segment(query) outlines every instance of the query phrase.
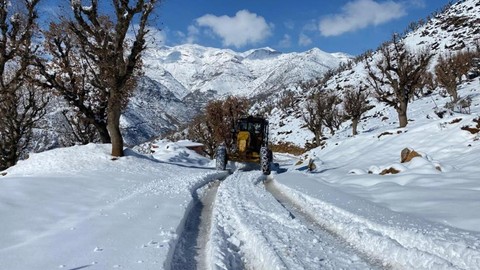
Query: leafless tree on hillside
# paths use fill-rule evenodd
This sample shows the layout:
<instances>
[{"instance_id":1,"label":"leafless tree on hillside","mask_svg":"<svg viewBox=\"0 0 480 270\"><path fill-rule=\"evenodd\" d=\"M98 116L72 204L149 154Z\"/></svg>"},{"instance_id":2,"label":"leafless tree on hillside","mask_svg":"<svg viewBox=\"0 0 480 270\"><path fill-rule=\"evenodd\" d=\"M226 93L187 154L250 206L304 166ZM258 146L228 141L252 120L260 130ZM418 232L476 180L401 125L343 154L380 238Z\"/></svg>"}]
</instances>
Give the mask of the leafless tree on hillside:
<instances>
[{"instance_id":1,"label":"leafless tree on hillside","mask_svg":"<svg viewBox=\"0 0 480 270\"><path fill-rule=\"evenodd\" d=\"M462 82L462 78L467 75L474 65L474 60L476 55L475 51L466 50L460 52L439 57L435 70L436 80L438 84L444 87L447 92L452 98L452 103L455 104L459 99L457 88L458 85Z\"/></svg>"},{"instance_id":2,"label":"leafless tree on hillside","mask_svg":"<svg viewBox=\"0 0 480 270\"><path fill-rule=\"evenodd\" d=\"M340 102L338 96L323 89L317 89L317 91L313 91L313 94L307 99L304 113L302 116L307 128L314 133L316 146L320 146L323 135L323 127L327 127L332 135L335 133L342 121L340 113L337 106Z\"/></svg>"},{"instance_id":3,"label":"leafless tree on hillside","mask_svg":"<svg viewBox=\"0 0 480 270\"><path fill-rule=\"evenodd\" d=\"M375 60L371 59L366 61L366 65L369 77L368 81L370 85L376 93L376 98L380 101L394 108L397 112L399 120L399 127L405 127L408 123L407 112L408 104L414 96L416 91L424 87L424 83L423 76L424 76L432 55L429 51L422 51L417 53L409 51L402 40L395 34L392 39L392 42L382 46L379 51L379 59Z\"/></svg>"},{"instance_id":4,"label":"leafless tree on hillside","mask_svg":"<svg viewBox=\"0 0 480 270\"><path fill-rule=\"evenodd\" d=\"M444 87L447 92L451 96L454 103L458 102L457 79L458 75L456 70L451 63L453 59L450 57L446 57L440 56L436 65L435 70L436 79L439 84Z\"/></svg>"},{"instance_id":5,"label":"leafless tree on hillside","mask_svg":"<svg viewBox=\"0 0 480 270\"><path fill-rule=\"evenodd\" d=\"M285 113L287 113L295 109L298 101L298 98L293 91L289 90L285 90L280 93L280 98L278 103L278 107Z\"/></svg>"},{"instance_id":6,"label":"leafless tree on hillside","mask_svg":"<svg viewBox=\"0 0 480 270\"><path fill-rule=\"evenodd\" d=\"M215 154L215 151L219 143L216 141L215 136L212 125L209 121L207 121L205 113L201 113L192 120L188 126L188 131L187 138L194 141L201 142L205 147L205 151L210 158L213 158Z\"/></svg>"},{"instance_id":7,"label":"leafless tree on hillside","mask_svg":"<svg viewBox=\"0 0 480 270\"><path fill-rule=\"evenodd\" d=\"M149 17L157 4L158 0L111 0L116 15L111 19L104 15L99 14L98 0L89 0L89 7L83 7L81 1L71 1L74 17L69 23L70 28L80 42L81 49L85 56L98 67L98 78L95 82L107 92L107 128L112 144L112 156L123 156L123 139L120 129L120 120L121 112L126 106L136 84L136 80L141 73L141 54L145 48L145 37L148 32L147 26ZM136 18L138 21L131 45L127 41L127 35L130 26L134 25Z\"/></svg>"},{"instance_id":8,"label":"leafless tree on hillside","mask_svg":"<svg viewBox=\"0 0 480 270\"><path fill-rule=\"evenodd\" d=\"M345 114L351 118L352 122L352 135L358 135L357 129L358 123L363 113L364 113L373 107L369 103L367 99L369 94L364 88L360 87L357 89L353 89L353 87L349 87L345 93L344 98L344 108Z\"/></svg>"}]
</instances>

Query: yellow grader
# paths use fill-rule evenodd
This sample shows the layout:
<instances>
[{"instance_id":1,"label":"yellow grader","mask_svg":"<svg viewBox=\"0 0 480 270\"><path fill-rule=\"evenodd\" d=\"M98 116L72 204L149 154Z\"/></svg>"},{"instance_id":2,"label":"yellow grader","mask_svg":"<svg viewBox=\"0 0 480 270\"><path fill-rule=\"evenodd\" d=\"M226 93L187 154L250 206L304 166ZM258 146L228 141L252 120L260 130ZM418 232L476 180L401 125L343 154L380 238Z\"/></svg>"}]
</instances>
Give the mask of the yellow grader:
<instances>
[{"instance_id":1,"label":"yellow grader","mask_svg":"<svg viewBox=\"0 0 480 270\"><path fill-rule=\"evenodd\" d=\"M272 152L268 147L268 122L266 119L259 117L250 116L246 117L243 117L238 120L234 129L232 130L234 142L231 148L229 150L225 145L221 145L217 148L216 155L216 168L219 170L225 170L228 161L247 162L260 164L263 174L268 175L271 173Z\"/></svg>"}]
</instances>

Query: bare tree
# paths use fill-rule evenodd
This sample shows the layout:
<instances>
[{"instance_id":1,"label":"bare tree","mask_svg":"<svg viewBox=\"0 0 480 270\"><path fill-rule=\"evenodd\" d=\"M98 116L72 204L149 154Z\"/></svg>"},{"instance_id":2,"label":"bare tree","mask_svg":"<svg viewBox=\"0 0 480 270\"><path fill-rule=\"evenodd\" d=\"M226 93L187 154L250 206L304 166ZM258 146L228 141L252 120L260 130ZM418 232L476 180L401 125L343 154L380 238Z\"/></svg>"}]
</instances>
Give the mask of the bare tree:
<instances>
[{"instance_id":1,"label":"bare tree","mask_svg":"<svg viewBox=\"0 0 480 270\"><path fill-rule=\"evenodd\" d=\"M323 127L327 127L332 135L334 134L336 129L338 129L343 119L337 107L341 101L336 94L320 88L315 90L311 96L307 100L304 113L302 116L308 129L314 133L315 139L315 144L319 147L323 134Z\"/></svg>"},{"instance_id":2,"label":"bare tree","mask_svg":"<svg viewBox=\"0 0 480 270\"><path fill-rule=\"evenodd\" d=\"M478 57L478 53L474 50L466 49L468 50L464 50L457 53L453 56L453 60L455 68L458 70L458 75L457 79L458 83L461 83L464 76L466 77L473 66L474 68L475 62L475 57Z\"/></svg>"},{"instance_id":3,"label":"bare tree","mask_svg":"<svg viewBox=\"0 0 480 270\"><path fill-rule=\"evenodd\" d=\"M333 135L335 134L335 130L339 130L340 126L344 119L342 114L337 106L342 102L338 95L331 92L325 92L318 97L321 99L321 103L323 106L323 121L325 126L330 130L330 134Z\"/></svg>"},{"instance_id":4,"label":"bare tree","mask_svg":"<svg viewBox=\"0 0 480 270\"><path fill-rule=\"evenodd\" d=\"M225 99L222 106L223 108L224 120L226 128L223 132L223 139L227 147L231 147L234 142L235 138L232 137L232 129L235 128L238 119L247 114L249 107L250 109L250 104L247 99L243 97L238 97L230 96Z\"/></svg>"},{"instance_id":5,"label":"bare tree","mask_svg":"<svg viewBox=\"0 0 480 270\"><path fill-rule=\"evenodd\" d=\"M99 142L98 131L96 127L92 125L90 120L85 118L83 115L75 110L65 109L61 112L67 123L67 125L64 125L64 135L68 145L74 145L80 143L86 145L86 144L94 142L94 143Z\"/></svg>"},{"instance_id":6,"label":"bare tree","mask_svg":"<svg viewBox=\"0 0 480 270\"><path fill-rule=\"evenodd\" d=\"M234 142L231 131L235 126L238 119L247 113L250 105L246 98L229 96L224 100L218 100L210 101L206 106L204 112L197 117L189 124L188 133L189 138L199 141L205 145L207 153L212 157L215 153L216 147L220 144L225 144L228 148L232 146Z\"/></svg>"},{"instance_id":7,"label":"bare tree","mask_svg":"<svg viewBox=\"0 0 480 270\"><path fill-rule=\"evenodd\" d=\"M370 85L376 93L376 98L380 101L394 108L397 112L399 120L399 126L404 127L408 124L407 111L408 104L414 96L416 92L424 86L424 82L423 78L431 58L432 54L428 51L424 51L416 53L409 51L402 40L395 33L391 43L384 44L380 49L378 55L380 58L376 61L370 59L366 61L366 65L369 77L368 81ZM370 60L374 63L372 67Z\"/></svg>"},{"instance_id":8,"label":"bare tree","mask_svg":"<svg viewBox=\"0 0 480 270\"><path fill-rule=\"evenodd\" d=\"M103 89L107 94L107 128L112 144L112 156L123 156L123 139L120 129L120 116L128 101L136 84L136 80L141 73L141 54L145 48L145 37L148 32L147 24L149 17L154 9L158 0L111 0L115 12L113 18L100 14L98 0L90 0L88 6L82 6L82 1L70 0L73 12L73 19L68 22L70 29L79 43L84 57L97 68L92 84L99 89ZM130 26L133 26L135 22L139 22L135 26L132 42L127 42L127 35Z\"/></svg>"},{"instance_id":9,"label":"bare tree","mask_svg":"<svg viewBox=\"0 0 480 270\"><path fill-rule=\"evenodd\" d=\"M426 72L423 79L424 83L424 88L417 94L416 92L416 97L423 97L427 96L431 94L437 89L438 85L438 83L434 78L433 74L430 72Z\"/></svg>"},{"instance_id":10,"label":"bare tree","mask_svg":"<svg viewBox=\"0 0 480 270\"><path fill-rule=\"evenodd\" d=\"M323 126L322 115L318 113L320 105L319 100L314 96L309 97L306 102L305 111L302 115L303 119L306 124L306 127L314 134L315 140L314 144L317 146L320 146L320 143L323 136Z\"/></svg>"},{"instance_id":11,"label":"bare tree","mask_svg":"<svg viewBox=\"0 0 480 270\"><path fill-rule=\"evenodd\" d=\"M215 100L211 101L206 105L204 113L205 113L205 122L208 128L212 133L214 137L215 144L226 143L228 134L231 128L227 123L223 107L223 100Z\"/></svg>"},{"instance_id":12,"label":"bare tree","mask_svg":"<svg viewBox=\"0 0 480 270\"><path fill-rule=\"evenodd\" d=\"M97 133L102 143L110 143L111 141L107 128L107 115L108 93L106 88L101 84L94 81L98 79L98 66L88 58L84 56L78 39L72 32L67 22L64 21L59 23L51 23L48 31L45 32L45 39L44 46L46 50L50 55L50 59L42 61L37 61L40 72L45 79L43 83L43 87L50 88L56 94L62 96L72 108L72 113L68 113L64 114L70 125L78 136L74 136L82 143L94 142Z\"/></svg>"},{"instance_id":13,"label":"bare tree","mask_svg":"<svg viewBox=\"0 0 480 270\"><path fill-rule=\"evenodd\" d=\"M0 171L16 164L19 159L28 146L32 135L32 129L44 114L48 100L34 83L34 73L32 65L37 48L31 43L37 28L36 21L37 17L36 6L40 0L24 0L20 10L16 12L11 11L10 1L0 0Z\"/></svg>"},{"instance_id":14,"label":"bare tree","mask_svg":"<svg viewBox=\"0 0 480 270\"><path fill-rule=\"evenodd\" d=\"M280 93L280 99L277 106L285 113L289 113L293 111L296 107L298 100L298 99L295 94L296 93L291 90L285 90Z\"/></svg>"},{"instance_id":15,"label":"bare tree","mask_svg":"<svg viewBox=\"0 0 480 270\"><path fill-rule=\"evenodd\" d=\"M345 114L351 118L352 122L352 135L358 135L357 129L358 123L360 119L362 114L372 108L369 104L368 99L367 101L368 95L367 90L360 87L356 90L354 90L353 87L346 90L344 97L344 108Z\"/></svg>"},{"instance_id":16,"label":"bare tree","mask_svg":"<svg viewBox=\"0 0 480 270\"><path fill-rule=\"evenodd\" d=\"M215 134L214 134L212 125L213 124L206 120L206 116L203 112L194 118L190 123L188 127L188 131L187 138L196 141L201 142L205 147L205 152L212 158L214 157L216 149L219 143L215 138Z\"/></svg>"},{"instance_id":17,"label":"bare tree","mask_svg":"<svg viewBox=\"0 0 480 270\"><path fill-rule=\"evenodd\" d=\"M459 99L457 89L457 85L462 82L462 77L467 75L474 65L474 60L476 55L476 51L467 51L469 50L443 56L440 56L435 67L436 82L437 81L439 85L443 86L447 92L452 98L452 103L455 104Z\"/></svg>"},{"instance_id":18,"label":"bare tree","mask_svg":"<svg viewBox=\"0 0 480 270\"><path fill-rule=\"evenodd\" d=\"M231 147L234 141L231 131L234 128L237 121L240 117L246 114L249 108L249 102L244 98L238 97L234 97L230 96L224 100L220 100L212 101L208 103L205 109L206 121L210 125L215 137L216 143L224 143L227 147Z\"/></svg>"},{"instance_id":19,"label":"bare tree","mask_svg":"<svg viewBox=\"0 0 480 270\"><path fill-rule=\"evenodd\" d=\"M436 65L435 68L436 81L437 81L439 85L443 86L447 92L451 96L454 103L456 103L458 99L457 86L457 78L459 75L457 74L458 70L454 67L453 62L453 57L446 57L440 56Z\"/></svg>"}]
</instances>

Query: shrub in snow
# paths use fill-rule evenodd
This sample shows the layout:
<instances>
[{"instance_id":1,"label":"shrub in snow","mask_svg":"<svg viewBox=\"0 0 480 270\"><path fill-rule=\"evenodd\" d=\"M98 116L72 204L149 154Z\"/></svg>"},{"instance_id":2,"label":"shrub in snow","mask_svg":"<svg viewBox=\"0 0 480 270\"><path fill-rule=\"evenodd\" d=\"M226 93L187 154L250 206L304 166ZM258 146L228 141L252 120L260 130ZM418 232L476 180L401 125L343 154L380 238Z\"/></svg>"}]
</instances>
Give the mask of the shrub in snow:
<instances>
[{"instance_id":1,"label":"shrub in snow","mask_svg":"<svg viewBox=\"0 0 480 270\"><path fill-rule=\"evenodd\" d=\"M453 111L458 113L469 114L471 113L471 105L472 101L471 97L467 96L467 97L459 99L458 101L454 101L448 102L445 104L445 108L446 108Z\"/></svg>"}]
</instances>

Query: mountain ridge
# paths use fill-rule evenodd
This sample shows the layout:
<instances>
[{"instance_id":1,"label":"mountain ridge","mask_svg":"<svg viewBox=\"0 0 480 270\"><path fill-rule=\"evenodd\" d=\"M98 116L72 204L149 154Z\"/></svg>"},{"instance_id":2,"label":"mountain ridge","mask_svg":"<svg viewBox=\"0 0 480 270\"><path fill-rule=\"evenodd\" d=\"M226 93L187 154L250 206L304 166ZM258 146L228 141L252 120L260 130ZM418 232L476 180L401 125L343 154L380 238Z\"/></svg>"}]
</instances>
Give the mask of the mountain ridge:
<instances>
[{"instance_id":1,"label":"mountain ridge","mask_svg":"<svg viewBox=\"0 0 480 270\"><path fill-rule=\"evenodd\" d=\"M255 49L244 52L238 52L228 49L221 49L206 47L195 44L185 44L172 47L163 46L156 49L149 49L145 54L144 64L146 76L165 83L166 79L156 73L163 70L171 74L174 80L184 87L178 91L174 88L170 89L177 97L182 98L186 96L185 88L189 92L201 91L199 92L216 91L218 97L229 95L243 95L252 96L267 91L275 83L279 83L279 76L274 75L283 65L298 66L308 66L309 71L318 76L346 61L347 54L330 54L316 48L303 52L283 53L267 47ZM311 74L303 76L301 71L295 71L290 74L285 70L281 70L282 76L287 78L280 83L289 85L292 81L288 77L298 77L311 78Z\"/></svg>"}]
</instances>

